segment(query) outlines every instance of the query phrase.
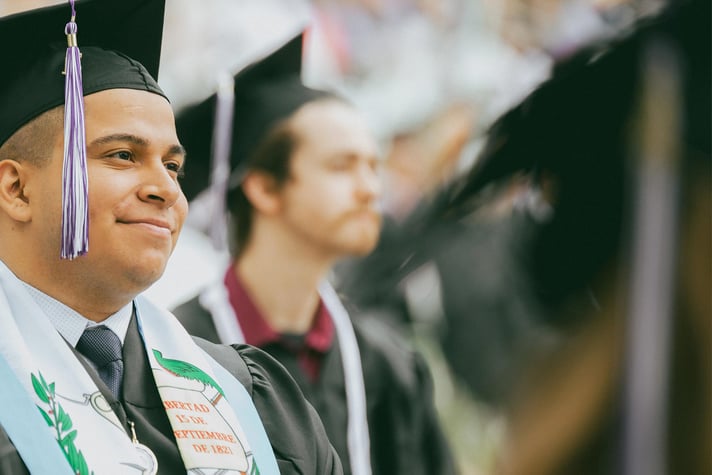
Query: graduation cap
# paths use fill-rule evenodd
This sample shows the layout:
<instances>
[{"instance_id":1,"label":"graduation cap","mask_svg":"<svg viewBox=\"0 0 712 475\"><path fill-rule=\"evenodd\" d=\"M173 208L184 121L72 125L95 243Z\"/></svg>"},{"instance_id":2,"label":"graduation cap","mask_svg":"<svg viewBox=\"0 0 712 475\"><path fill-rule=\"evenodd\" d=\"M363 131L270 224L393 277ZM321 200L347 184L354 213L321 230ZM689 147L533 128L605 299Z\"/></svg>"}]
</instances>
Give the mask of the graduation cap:
<instances>
[{"instance_id":1,"label":"graduation cap","mask_svg":"<svg viewBox=\"0 0 712 475\"><path fill-rule=\"evenodd\" d=\"M685 148L691 158L709 156L710 50L709 31L710 1L678 1L655 16L642 19L619 36L591 46L556 66L551 78L540 85L521 102L495 122L488 133L487 143L468 174L441 191L430 207L428 202L423 206L422 215L413 215L411 235L422 235L444 222L457 222L472 214L488 197L485 187L510 178L520 172L544 173L555 180L555 210L551 220L537 225L537 232L525 264L531 271L542 301L557 303L590 283L592 278L618 252L627 225L631 175L636 166L632 158L638 140L633 133L636 124L645 59L650 46L665 38L673 44L681 62L690 71L686 74L681 103L685 103Z\"/></svg>"},{"instance_id":2,"label":"graduation cap","mask_svg":"<svg viewBox=\"0 0 712 475\"><path fill-rule=\"evenodd\" d=\"M0 104L4 105L0 119L0 146L25 124L45 112L60 105L65 105L65 157L63 179L63 232L61 257L71 259L88 252L88 218L83 96L109 89L124 88L143 90L164 95L156 82L161 48L165 0L124 0L120 1L98 0L71 0L67 3L23 12L0 19L0 43L6 46L2 54L4 74L0 75Z\"/></svg>"},{"instance_id":3,"label":"graduation cap","mask_svg":"<svg viewBox=\"0 0 712 475\"><path fill-rule=\"evenodd\" d=\"M211 170L229 170L227 175L219 173L212 178L227 180L226 187L228 192L239 187L244 173L250 166L250 159L255 150L273 127L290 116L305 103L333 95L327 92L306 87L301 79L303 40L305 36L301 32L277 50L247 66L233 77L232 93L219 91L200 103L189 106L176 115L176 124L178 135L189 156L186 166L186 177L182 183L183 191L189 200L210 186L215 186L215 180L211 183ZM225 108L231 109L232 114L226 113Z\"/></svg>"},{"instance_id":4,"label":"graduation cap","mask_svg":"<svg viewBox=\"0 0 712 475\"><path fill-rule=\"evenodd\" d=\"M656 35L666 35L672 37L690 64L702 60L694 83L704 83L709 74L710 40L709 26L710 2L705 0L680 0L671 2L657 14L643 17L618 35L590 44L571 57L555 64L552 77L535 89L520 103L495 121L488 132L488 141L463 183L457 183L446 206L455 207L463 205L469 198L490 184L519 172L546 169L558 174L589 173L594 166L606 173L605 167L621 161L619 156L611 156L608 150L597 155L587 150L599 150L621 142L622 123L629 115L637 97L639 66L646 42ZM697 148L709 148L709 130L698 130L701 120L688 125L694 132L693 140ZM703 88L696 86L692 92L701 99L692 105L699 108L709 104L709 83Z\"/></svg>"}]
</instances>

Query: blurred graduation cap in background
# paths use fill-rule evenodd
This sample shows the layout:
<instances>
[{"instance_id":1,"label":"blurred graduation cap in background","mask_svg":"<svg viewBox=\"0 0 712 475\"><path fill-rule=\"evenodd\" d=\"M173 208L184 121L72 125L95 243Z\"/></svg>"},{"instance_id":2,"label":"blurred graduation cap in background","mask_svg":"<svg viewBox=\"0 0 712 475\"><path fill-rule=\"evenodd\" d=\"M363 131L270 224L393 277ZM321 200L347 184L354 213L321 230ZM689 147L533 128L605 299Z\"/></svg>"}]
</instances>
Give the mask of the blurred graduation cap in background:
<instances>
[{"instance_id":1,"label":"blurred graduation cap in background","mask_svg":"<svg viewBox=\"0 0 712 475\"><path fill-rule=\"evenodd\" d=\"M301 74L304 33L300 32L275 51L249 65L237 73L232 80L231 91L226 91L224 87L203 101L185 108L177 114L176 122L178 134L189 155L186 165L186 176L181 184L189 201L211 185L211 170L220 168L215 160L225 160L229 165L229 190L239 187L242 175L249 166L250 156L271 129L306 103L329 94L303 85ZM221 98L233 105L229 108L233 113L220 114ZM221 138L228 141L227 147L220 144Z\"/></svg>"},{"instance_id":2,"label":"blurred graduation cap in background","mask_svg":"<svg viewBox=\"0 0 712 475\"><path fill-rule=\"evenodd\" d=\"M74 258L88 251L87 185L85 160L83 96L112 88L127 88L143 90L164 95L156 82L160 57L164 14L164 0L79 0L44 8L23 12L0 19L0 43L6 46L3 52L3 73L0 77L0 103L4 106L0 118L0 145L4 144L21 127L39 115L55 107L65 104L65 169L64 173L62 258Z\"/></svg>"}]
</instances>

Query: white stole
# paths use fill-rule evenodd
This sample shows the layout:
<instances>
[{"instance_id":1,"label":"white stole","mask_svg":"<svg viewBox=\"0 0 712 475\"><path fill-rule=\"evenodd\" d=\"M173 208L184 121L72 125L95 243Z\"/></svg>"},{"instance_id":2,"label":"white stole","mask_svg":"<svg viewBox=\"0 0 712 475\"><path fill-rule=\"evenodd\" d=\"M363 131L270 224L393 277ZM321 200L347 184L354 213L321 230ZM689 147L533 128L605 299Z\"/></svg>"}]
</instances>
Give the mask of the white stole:
<instances>
[{"instance_id":1,"label":"white stole","mask_svg":"<svg viewBox=\"0 0 712 475\"><path fill-rule=\"evenodd\" d=\"M62 450L73 473L105 473L140 474L155 473L155 459L127 433L85 369L19 280L4 264L0 263L0 356L17 378L26 398L31 400L46 423L46 429L32 437L55 439ZM266 438L263 427L254 427L256 411L244 388L197 346L174 317L145 299L139 298L134 302L140 328L158 390L176 438L179 450L188 473L252 474L258 466L261 474L279 474L271 447L267 451L264 447ZM236 414L250 413L250 426L242 426ZM251 443L260 447L253 451ZM5 427L12 439L16 437Z\"/></svg>"},{"instance_id":2,"label":"white stole","mask_svg":"<svg viewBox=\"0 0 712 475\"><path fill-rule=\"evenodd\" d=\"M367 418L365 388L360 353L352 324L347 312L330 283L326 280L320 285L319 292L320 296L332 318L341 351L344 375L348 418L347 440L352 475L371 475L370 443ZM199 295L199 302L210 313L219 337L222 343L244 343L245 339L236 314L229 300L228 292L222 279L217 279Z\"/></svg>"}]
</instances>

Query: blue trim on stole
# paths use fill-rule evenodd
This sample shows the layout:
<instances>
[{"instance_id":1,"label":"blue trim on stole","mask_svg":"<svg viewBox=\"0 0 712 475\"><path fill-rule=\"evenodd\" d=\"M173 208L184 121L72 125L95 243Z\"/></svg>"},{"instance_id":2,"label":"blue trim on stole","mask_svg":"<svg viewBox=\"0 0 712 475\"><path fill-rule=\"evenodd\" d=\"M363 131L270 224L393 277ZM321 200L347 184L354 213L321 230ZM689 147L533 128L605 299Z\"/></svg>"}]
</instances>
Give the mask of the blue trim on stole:
<instances>
[{"instance_id":1,"label":"blue trim on stole","mask_svg":"<svg viewBox=\"0 0 712 475\"><path fill-rule=\"evenodd\" d=\"M2 386L0 393L0 423L8 435L29 471L34 474L43 474L72 475L72 471L67 460L58 443L49 433L46 421L42 418L38 409L3 356L0 354L0 379Z\"/></svg>"}]
</instances>

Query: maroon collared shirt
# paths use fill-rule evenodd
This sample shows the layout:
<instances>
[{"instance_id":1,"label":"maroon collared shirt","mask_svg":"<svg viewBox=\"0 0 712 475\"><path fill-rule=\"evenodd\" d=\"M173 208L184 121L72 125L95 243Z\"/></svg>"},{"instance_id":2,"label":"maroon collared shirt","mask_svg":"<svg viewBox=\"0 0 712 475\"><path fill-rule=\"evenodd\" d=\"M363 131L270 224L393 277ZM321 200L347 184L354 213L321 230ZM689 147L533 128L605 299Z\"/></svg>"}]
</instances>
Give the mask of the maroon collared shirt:
<instances>
[{"instance_id":1,"label":"maroon collared shirt","mask_svg":"<svg viewBox=\"0 0 712 475\"><path fill-rule=\"evenodd\" d=\"M224 283L228 291L229 301L235 312L246 343L258 347L262 347L269 344L278 344L294 354L302 369L313 383L318 378L322 359L331 346L334 338L334 325L331 317L321 298L314 318L312 326L305 335L286 335L278 333L270 326L256 306L231 265L225 274Z\"/></svg>"}]
</instances>

